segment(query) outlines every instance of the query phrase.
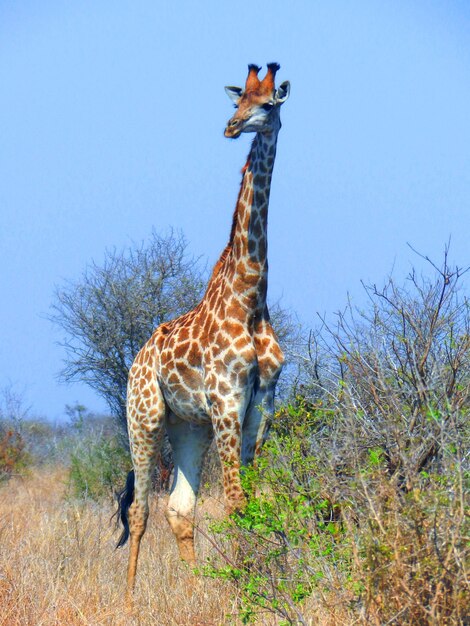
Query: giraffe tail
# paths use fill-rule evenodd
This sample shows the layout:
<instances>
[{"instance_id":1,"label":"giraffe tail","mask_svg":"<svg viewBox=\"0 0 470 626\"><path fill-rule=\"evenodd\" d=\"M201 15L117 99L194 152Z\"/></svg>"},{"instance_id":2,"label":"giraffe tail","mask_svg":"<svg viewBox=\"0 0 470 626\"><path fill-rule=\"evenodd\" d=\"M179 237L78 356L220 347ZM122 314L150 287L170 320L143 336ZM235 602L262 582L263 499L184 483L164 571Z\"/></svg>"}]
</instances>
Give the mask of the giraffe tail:
<instances>
[{"instance_id":1,"label":"giraffe tail","mask_svg":"<svg viewBox=\"0 0 470 626\"><path fill-rule=\"evenodd\" d=\"M117 494L118 505L118 509L115 514L115 515L119 517L122 523L124 528L117 544L116 548L122 547L127 542L129 535L129 527L128 514L129 508L134 499L134 485L135 479L134 472L132 469L128 474L125 487L121 492Z\"/></svg>"}]
</instances>

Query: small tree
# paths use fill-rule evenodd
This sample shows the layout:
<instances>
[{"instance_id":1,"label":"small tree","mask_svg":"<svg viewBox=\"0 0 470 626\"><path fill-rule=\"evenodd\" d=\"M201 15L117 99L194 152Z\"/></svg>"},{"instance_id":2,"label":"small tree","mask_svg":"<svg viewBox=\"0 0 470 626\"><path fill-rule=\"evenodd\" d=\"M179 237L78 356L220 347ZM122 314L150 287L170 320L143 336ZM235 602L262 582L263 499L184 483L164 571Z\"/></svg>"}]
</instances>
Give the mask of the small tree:
<instances>
[{"instance_id":1,"label":"small tree","mask_svg":"<svg viewBox=\"0 0 470 626\"><path fill-rule=\"evenodd\" d=\"M168 236L161 236L154 231L148 245L133 246L121 251L114 249L106 252L103 265L93 263L88 266L79 280L56 288L51 320L67 334L60 343L66 350L65 366L60 376L66 382L79 381L84 382L97 391L106 401L112 414L124 425L126 420L125 403L128 372L136 354L158 325L191 309L201 297L204 285L203 276L196 259L187 256L187 241L180 232L171 231Z\"/></svg>"},{"instance_id":2,"label":"small tree","mask_svg":"<svg viewBox=\"0 0 470 626\"><path fill-rule=\"evenodd\" d=\"M378 447L383 451L391 473L406 490L411 489L420 472L443 462L448 446L459 441L470 407L470 303L460 288L461 278L466 270L449 266L447 249L441 268L425 258L433 267L434 277L419 276L413 269L402 288L391 277L382 289L375 285L364 287L371 303L366 311L354 309L350 303L338 316L337 328L326 328L323 345L327 354L317 369L319 376L316 386L336 400L345 415L349 416L364 449ZM346 443L344 453L351 447Z\"/></svg>"},{"instance_id":3,"label":"small tree","mask_svg":"<svg viewBox=\"0 0 470 626\"><path fill-rule=\"evenodd\" d=\"M21 473L31 462L30 456L25 449L25 443L23 433L23 423L28 414L29 409L24 406L24 399L22 395L14 390L11 384L0 390L0 481L16 473Z\"/></svg>"}]
</instances>

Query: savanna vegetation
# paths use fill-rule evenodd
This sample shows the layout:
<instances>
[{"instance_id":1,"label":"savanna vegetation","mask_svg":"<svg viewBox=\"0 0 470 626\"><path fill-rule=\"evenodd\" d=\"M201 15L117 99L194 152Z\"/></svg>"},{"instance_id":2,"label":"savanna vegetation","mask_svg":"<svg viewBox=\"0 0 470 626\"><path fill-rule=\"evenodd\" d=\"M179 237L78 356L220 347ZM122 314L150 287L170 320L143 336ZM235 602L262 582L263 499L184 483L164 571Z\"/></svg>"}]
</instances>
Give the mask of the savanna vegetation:
<instances>
[{"instance_id":1,"label":"savanna vegetation","mask_svg":"<svg viewBox=\"0 0 470 626\"><path fill-rule=\"evenodd\" d=\"M121 487L130 464L122 426L123 381L134 351L156 323L185 309L200 293L204 274L185 258L185 241L173 233L167 241L155 235L150 248L109 254L104 268L90 267L80 283L57 290L53 316L67 335L64 377L86 380L108 399L111 417L95 416L79 405L68 407L68 425L54 426L31 417L11 390L5 390L0 416L0 625L150 624L169 625L274 624L456 626L470 623L469 573L470 303L465 293L463 271L450 266L446 252L441 266L428 261L424 276L412 271L403 284L392 278L383 286L366 286L362 309L348 305L331 321L325 320L307 334L278 306L277 323L290 360L271 434L255 467L246 468L242 477L249 504L243 513L224 518L219 466L215 449L208 454L197 520L198 569L195 573L178 561L175 543L162 513L166 494L157 483L148 528L142 546L136 594L137 615L128 615L123 605L127 551L114 551L114 492ZM182 252L174 268L161 267L150 249L164 251L168 242Z\"/></svg>"}]
</instances>

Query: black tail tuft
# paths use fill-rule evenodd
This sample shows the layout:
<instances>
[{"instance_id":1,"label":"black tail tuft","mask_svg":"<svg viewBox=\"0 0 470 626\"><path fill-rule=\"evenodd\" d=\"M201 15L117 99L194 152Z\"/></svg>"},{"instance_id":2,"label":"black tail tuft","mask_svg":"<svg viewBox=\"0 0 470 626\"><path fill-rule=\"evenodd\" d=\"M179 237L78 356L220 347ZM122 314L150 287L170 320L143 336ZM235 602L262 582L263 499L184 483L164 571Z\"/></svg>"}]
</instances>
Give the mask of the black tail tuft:
<instances>
[{"instance_id":1,"label":"black tail tuft","mask_svg":"<svg viewBox=\"0 0 470 626\"><path fill-rule=\"evenodd\" d=\"M115 515L119 517L124 527L122 534L116 546L116 548L122 547L127 541L129 536L129 531L128 510L134 499L134 489L135 477L134 472L132 469L128 474L125 487L121 492L117 494L118 508ZM117 525L119 525L119 520L117 520Z\"/></svg>"}]
</instances>

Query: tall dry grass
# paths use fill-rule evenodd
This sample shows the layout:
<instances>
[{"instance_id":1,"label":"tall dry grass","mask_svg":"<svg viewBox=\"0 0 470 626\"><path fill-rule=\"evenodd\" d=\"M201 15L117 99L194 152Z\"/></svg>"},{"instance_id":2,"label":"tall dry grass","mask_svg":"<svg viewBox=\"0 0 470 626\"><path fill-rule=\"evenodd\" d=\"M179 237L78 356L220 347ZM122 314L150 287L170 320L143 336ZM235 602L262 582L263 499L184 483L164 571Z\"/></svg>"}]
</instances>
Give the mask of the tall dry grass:
<instances>
[{"instance_id":1,"label":"tall dry grass","mask_svg":"<svg viewBox=\"0 0 470 626\"><path fill-rule=\"evenodd\" d=\"M98 505L91 502L71 502L64 499L65 471L42 469L25 478L14 478L0 487L0 626L63 626L106 625L216 626L232 622L230 615L236 613L236 601L228 584L197 577L179 561L174 540L164 517L162 499L153 501L148 530L142 543L135 599L139 612L134 617L126 613L124 601L127 549L115 551L116 536L114 524L109 522L113 511L112 505ZM205 498L199 516L204 528L204 513L219 514L221 509L216 500ZM198 550L202 561L212 550L210 543L198 534Z\"/></svg>"}]
</instances>

